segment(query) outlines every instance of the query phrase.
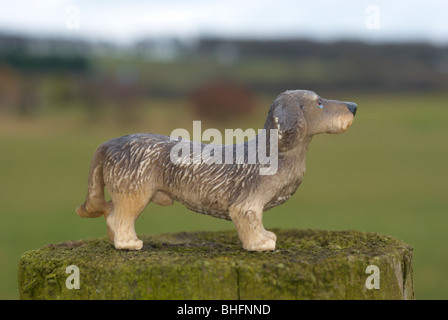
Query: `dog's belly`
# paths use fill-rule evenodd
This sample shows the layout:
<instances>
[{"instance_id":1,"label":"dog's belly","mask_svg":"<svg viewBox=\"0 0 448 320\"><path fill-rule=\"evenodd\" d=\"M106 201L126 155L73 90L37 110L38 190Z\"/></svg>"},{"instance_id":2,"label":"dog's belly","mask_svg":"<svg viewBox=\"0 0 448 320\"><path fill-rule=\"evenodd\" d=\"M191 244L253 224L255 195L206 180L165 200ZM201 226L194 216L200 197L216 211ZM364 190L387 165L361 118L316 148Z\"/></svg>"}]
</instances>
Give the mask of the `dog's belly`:
<instances>
[{"instance_id":1,"label":"dog's belly","mask_svg":"<svg viewBox=\"0 0 448 320\"><path fill-rule=\"evenodd\" d=\"M202 198L195 196L190 196L188 197L184 196L180 196L170 192L170 197L175 200L183 204L184 206L193 211L199 213L212 216L218 218L227 220L231 220L229 213L228 207L220 201L207 198Z\"/></svg>"},{"instance_id":2,"label":"dog's belly","mask_svg":"<svg viewBox=\"0 0 448 320\"><path fill-rule=\"evenodd\" d=\"M228 210L219 209L215 209L196 204L197 203L188 203L184 201L180 202L183 204L189 209L196 212L203 214L212 216L218 218L227 220L231 220Z\"/></svg>"},{"instance_id":3,"label":"dog's belly","mask_svg":"<svg viewBox=\"0 0 448 320\"><path fill-rule=\"evenodd\" d=\"M274 207L282 204L288 200L292 195L285 195L287 196L282 196L276 197L267 203L266 203L264 207L264 211L266 211Z\"/></svg>"}]
</instances>

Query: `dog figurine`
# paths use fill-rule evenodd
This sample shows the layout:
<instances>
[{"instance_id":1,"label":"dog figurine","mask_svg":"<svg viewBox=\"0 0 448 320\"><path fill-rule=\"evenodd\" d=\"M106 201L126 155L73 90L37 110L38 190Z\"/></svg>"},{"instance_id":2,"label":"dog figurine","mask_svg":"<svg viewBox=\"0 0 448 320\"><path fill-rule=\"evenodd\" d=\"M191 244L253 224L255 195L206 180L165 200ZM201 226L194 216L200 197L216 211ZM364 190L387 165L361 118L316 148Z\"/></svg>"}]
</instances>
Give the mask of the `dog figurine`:
<instances>
[{"instance_id":1,"label":"dog figurine","mask_svg":"<svg viewBox=\"0 0 448 320\"><path fill-rule=\"evenodd\" d=\"M207 163L203 161L173 162L170 156L171 150L179 141L171 137L147 133L129 135L109 140L98 147L93 157L88 180L88 194L85 202L75 210L80 217L92 217L105 216L108 228L108 234L116 249L140 250L144 244L136 235L134 225L137 218L150 201L162 206L172 205L175 199L193 211L233 221L244 249L250 251L266 251L275 250L277 236L264 228L262 221L263 212L286 201L295 193L301 182L305 171L305 159L308 147L314 135L322 133L343 133L352 124L358 106L354 103L323 99L313 92L305 90L291 90L280 94L273 102L269 110L264 128L270 132L276 130L277 150L270 150L269 143L274 137L269 134L265 142L270 152L278 157L277 169L274 174L260 175L261 163ZM105 185L112 199L106 203L104 194ZM239 145L248 155L248 141ZM193 146L198 143L202 151L206 145L199 142L188 142ZM229 146L222 145L223 153L229 152Z\"/></svg>"}]
</instances>

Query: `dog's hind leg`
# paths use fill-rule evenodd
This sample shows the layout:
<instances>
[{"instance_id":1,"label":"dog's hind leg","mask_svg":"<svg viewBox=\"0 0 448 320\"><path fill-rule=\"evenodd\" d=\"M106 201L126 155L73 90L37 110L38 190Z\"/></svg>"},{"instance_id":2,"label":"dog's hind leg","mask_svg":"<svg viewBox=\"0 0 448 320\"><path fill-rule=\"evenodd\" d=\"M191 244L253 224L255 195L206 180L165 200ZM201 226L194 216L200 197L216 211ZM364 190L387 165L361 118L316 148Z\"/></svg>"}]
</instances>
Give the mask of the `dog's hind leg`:
<instances>
[{"instance_id":1,"label":"dog's hind leg","mask_svg":"<svg viewBox=\"0 0 448 320\"><path fill-rule=\"evenodd\" d=\"M139 192L140 193L128 194L111 193L111 196L113 204L113 209L106 219L109 230L109 237L113 238L115 249L140 250L143 246L143 242L139 240L135 232L135 222L140 214L149 202L149 198L147 193Z\"/></svg>"},{"instance_id":2,"label":"dog's hind leg","mask_svg":"<svg viewBox=\"0 0 448 320\"><path fill-rule=\"evenodd\" d=\"M260 209L240 209L234 208L230 210L230 216L235 225L244 249L250 251L270 251L275 250L276 241L272 237L264 228L262 222L262 217L263 211Z\"/></svg>"},{"instance_id":3,"label":"dog's hind leg","mask_svg":"<svg viewBox=\"0 0 448 320\"><path fill-rule=\"evenodd\" d=\"M106 226L107 224L107 219L109 215L113 210L114 207L113 206L112 200L111 200L109 201L108 201L106 205L107 205L107 209L105 215L104 213L104 217L106 220ZM108 236L111 242L112 241L113 243L114 239L114 235L113 232L109 226L107 226L108 230Z\"/></svg>"}]
</instances>

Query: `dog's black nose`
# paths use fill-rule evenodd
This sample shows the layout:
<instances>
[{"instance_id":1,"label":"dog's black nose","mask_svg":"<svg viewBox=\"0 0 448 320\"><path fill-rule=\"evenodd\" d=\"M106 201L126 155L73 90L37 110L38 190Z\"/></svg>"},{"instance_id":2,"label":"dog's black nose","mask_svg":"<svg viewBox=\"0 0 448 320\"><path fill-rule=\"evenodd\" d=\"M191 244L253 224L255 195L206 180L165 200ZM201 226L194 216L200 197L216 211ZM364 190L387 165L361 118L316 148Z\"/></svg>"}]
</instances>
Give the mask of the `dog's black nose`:
<instances>
[{"instance_id":1,"label":"dog's black nose","mask_svg":"<svg viewBox=\"0 0 448 320\"><path fill-rule=\"evenodd\" d=\"M347 107L351 113L352 113L355 117L357 109L357 105L356 104L351 102L348 102L346 103Z\"/></svg>"}]
</instances>

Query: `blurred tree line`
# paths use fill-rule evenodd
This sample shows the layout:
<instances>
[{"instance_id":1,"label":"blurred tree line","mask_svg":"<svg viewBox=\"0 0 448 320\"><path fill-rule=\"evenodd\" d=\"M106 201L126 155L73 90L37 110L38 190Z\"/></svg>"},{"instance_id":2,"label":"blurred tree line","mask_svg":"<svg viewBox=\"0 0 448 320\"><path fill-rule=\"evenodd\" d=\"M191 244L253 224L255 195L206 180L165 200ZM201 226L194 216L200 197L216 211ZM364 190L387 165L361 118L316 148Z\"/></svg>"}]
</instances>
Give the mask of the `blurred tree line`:
<instances>
[{"instance_id":1,"label":"blurred tree line","mask_svg":"<svg viewBox=\"0 0 448 320\"><path fill-rule=\"evenodd\" d=\"M94 43L78 40L29 38L2 34L0 38L0 111L8 111L27 116L46 105L62 108L73 105L84 108L93 120L99 115L102 108L112 106L122 111L123 119L132 120L132 115L150 98L186 98L202 115L224 117L226 112L250 112L253 108L255 94L262 94L274 96L287 89L304 88L321 92L347 91L386 92L435 91L446 90L448 83L448 48L421 43L397 44L372 44L345 41L322 43L299 39L271 40L203 38L186 40L172 39L144 39L127 48L107 43ZM240 105L242 100L248 102L237 108L231 106Z\"/></svg>"}]
</instances>

